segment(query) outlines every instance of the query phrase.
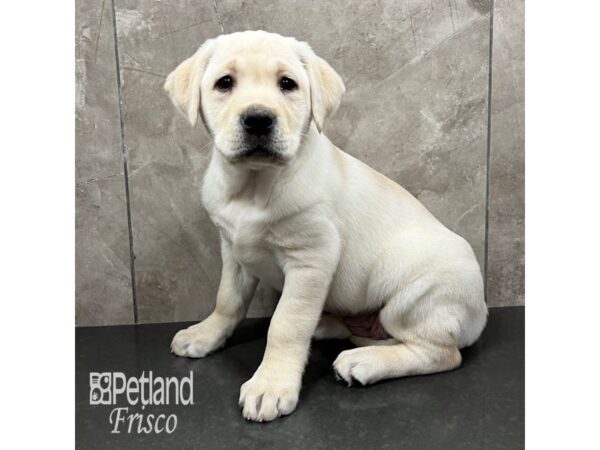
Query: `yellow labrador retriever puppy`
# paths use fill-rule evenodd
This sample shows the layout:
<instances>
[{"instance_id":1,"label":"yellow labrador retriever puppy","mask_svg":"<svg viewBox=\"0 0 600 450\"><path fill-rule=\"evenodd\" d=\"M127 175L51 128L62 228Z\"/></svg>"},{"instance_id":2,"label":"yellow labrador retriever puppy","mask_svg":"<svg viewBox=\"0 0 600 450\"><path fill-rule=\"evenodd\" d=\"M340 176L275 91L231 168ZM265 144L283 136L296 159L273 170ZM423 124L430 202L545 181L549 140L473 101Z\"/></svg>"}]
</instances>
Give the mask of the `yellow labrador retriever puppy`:
<instances>
[{"instance_id":1,"label":"yellow labrador retriever puppy","mask_svg":"<svg viewBox=\"0 0 600 450\"><path fill-rule=\"evenodd\" d=\"M359 347L341 352L333 364L337 376L349 383L369 384L389 378L446 371L461 365L460 348L473 344L483 330L487 314L479 265L468 242L443 226L425 207L402 187L334 146L321 132L325 119L335 111L345 90L341 77L304 42L263 31L249 31L220 36L204 43L194 55L180 64L168 77L164 86L173 103L194 127L201 119L215 142L202 190L203 204L221 233L222 273L214 311L207 319L176 334L170 348L179 356L201 358L222 346L245 315L259 279L282 292L270 325L264 358L253 376L241 386L240 401L245 419L268 422L295 409L312 338L351 338Z\"/></svg>"}]
</instances>

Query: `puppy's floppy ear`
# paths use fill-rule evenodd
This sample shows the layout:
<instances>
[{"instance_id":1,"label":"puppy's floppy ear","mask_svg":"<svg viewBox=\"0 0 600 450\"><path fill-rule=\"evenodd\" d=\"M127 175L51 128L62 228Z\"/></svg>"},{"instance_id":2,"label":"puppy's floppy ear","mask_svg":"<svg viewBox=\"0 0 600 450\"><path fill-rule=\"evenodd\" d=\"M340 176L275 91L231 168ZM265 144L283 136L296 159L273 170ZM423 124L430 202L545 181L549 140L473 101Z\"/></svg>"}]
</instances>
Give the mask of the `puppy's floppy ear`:
<instances>
[{"instance_id":1,"label":"puppy's floppy ear","mask_svg":"<svg viewBox=\"0 0 600 450\"><path fill-rule=\"evenodd\" d=\"M167 76L164 88L173 103L177 108L187 119L194 128L197 124L200 106L200 84L212 50L213 44L212 39L205 42L197 51L194 55L184 61L172 72Z\"/></svg>"},{"instance_id":2,"label":"puppy's floppy ear","mask_svg":"<svg viewBox=\"0 0 600 450\"><path fill-rule=\"evenodd\" d=\"M303 60L308 74L310 85L311 109L312 117L319 132L321 132L325 119L334 113L340 105L341 99L345 91L345 86L341 78L338 74L326 61L315 54L308 44L302 43L303 52Z\"/></svg>"}]
</instances>

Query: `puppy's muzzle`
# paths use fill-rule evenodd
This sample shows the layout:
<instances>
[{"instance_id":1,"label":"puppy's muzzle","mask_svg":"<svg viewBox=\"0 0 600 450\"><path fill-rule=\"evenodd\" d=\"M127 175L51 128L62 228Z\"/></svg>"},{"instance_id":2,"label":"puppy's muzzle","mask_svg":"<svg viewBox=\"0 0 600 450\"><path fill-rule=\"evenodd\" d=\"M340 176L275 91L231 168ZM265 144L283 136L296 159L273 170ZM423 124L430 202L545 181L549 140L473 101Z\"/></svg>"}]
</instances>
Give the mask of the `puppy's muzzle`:
<instances>
[{"instance_id":1,"label":"puppy's muzzle","mask_svg":"<svg viewBox=\"0 0 600 450\"><path fill-rule=\"evenodd\" d=\"M275 113L268 108L260 106L251 106L243 112L240 116L239 122L243 137L241 143L236 159L241 160L246 159L254 161L269 161L275 163L281 163L282 159L282 154L281 141L277 129L277 117Z\"/></svg>"}]
</instances>

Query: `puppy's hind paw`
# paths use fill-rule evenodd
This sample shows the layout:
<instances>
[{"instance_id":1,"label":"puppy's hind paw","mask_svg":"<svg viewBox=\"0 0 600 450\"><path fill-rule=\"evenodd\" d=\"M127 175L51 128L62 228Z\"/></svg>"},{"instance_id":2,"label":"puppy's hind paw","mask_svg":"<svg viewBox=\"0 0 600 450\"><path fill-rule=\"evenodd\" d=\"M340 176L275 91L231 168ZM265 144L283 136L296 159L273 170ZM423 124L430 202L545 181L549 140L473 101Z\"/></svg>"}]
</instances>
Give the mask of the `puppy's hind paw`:
<instances>
[{"instance_id":1,"label":"puppy's hind paw","mask_svg":"<svg viewBox=\"0 0 600 450\"><path fill-rule=\"evenodd\" d=\"M373 358L369 348L363 347L341 352L333 363L333 367L334 373L338 379L344 380L348 386L365 386L382 379L377 361Z\"/></svg>"}]
</instances>

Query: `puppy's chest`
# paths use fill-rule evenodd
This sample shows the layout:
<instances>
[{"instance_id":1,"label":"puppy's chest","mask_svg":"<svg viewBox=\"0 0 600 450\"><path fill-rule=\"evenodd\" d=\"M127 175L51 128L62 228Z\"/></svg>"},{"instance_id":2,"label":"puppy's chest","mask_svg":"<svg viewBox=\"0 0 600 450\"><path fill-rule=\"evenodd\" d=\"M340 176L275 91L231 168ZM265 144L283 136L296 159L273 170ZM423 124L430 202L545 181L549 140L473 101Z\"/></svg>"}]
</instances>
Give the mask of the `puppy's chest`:
<instances>
[{"instance_id":1,"label":"puppy's chest","mask_svg":"<svg viewBox=\"0 0 600 450\"><path fill-rule=\"evenodd\" d=\"M234 205L228 205L211 216L224 239L230 243L234 258L239 262L251 268L255 268L257 272L274 269L278 266L277 262L281 256L278 243L274 237L273 229L269 223L267 214L262 210L248 206Z\"/></svg>"}]
</instances>

